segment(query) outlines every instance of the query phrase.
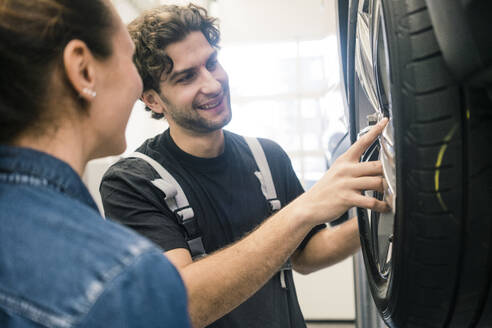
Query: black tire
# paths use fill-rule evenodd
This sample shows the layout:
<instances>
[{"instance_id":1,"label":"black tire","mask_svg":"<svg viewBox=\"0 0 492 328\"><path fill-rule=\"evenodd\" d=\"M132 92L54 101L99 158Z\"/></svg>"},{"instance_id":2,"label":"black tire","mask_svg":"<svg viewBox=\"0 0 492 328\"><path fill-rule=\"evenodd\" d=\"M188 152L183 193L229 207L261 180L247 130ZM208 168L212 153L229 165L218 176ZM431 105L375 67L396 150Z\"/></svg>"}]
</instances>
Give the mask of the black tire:
<instances>
[{"instance_id":1,"label":"black tire","mask_svg":"<svg viewBox=\"0 0 492 328\"><path fill-rule=\"evenodd\" d=\"M380 215L358 209L361 241L368 279L375 303L384 321L391 327L492 327L492 303L491 288L492 266L492 211L488 208L492 202L492 102L484 88L474 87L455 81L447 69L435 37L433 27L424 0L375 0L372 9L380 5L381 11L371 13L372 20L382 19L386 32L391 82L391 112L394 134L396 169L396 208L392 230L389 268L383 272L377 256L378 238L374 231ZM352 129L352 140L367 125L366 116L373 111L354 68L355 41L354 20L349 23L348 57L348 92ZM376 159L380 150L377 143L365 156L365 160ZM349 17L354 17L355 8L351 8ZM352 5L357 6L359 1L352 1ZM389 104L380 104L383 108Z\"/></svg>"}]
</instances>

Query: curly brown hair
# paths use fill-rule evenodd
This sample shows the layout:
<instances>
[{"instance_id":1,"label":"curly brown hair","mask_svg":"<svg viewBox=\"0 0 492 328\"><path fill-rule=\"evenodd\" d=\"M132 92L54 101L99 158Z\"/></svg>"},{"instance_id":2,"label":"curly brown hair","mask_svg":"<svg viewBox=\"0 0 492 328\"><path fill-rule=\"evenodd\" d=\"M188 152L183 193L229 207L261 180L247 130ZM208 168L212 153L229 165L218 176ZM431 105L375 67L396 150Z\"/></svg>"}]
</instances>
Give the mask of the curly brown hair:
<instances>
[{"instance_id":1,"label":"curly brown hair","mask_svg":"<svg viewBox=\"0 0 492 328\"><path fill-rule=\"evenodd\" d=\"M217 19L209 16L205 8L190 3L188 6L164 5L145 11L128 25L128 29L136 48L134 58L134 62L143 81L143 91L150 90L154 90L160 93L160 78L163 73L169 74L173 68L173 62L166 52L167 45L184 40L190 32L201 31L211 46L215 48L219 48L220 35ZM164 116L158 113L152 112L152 117L158 119ZM146 107L149 112L150 108Z\"/></svg>"}]
</instances>

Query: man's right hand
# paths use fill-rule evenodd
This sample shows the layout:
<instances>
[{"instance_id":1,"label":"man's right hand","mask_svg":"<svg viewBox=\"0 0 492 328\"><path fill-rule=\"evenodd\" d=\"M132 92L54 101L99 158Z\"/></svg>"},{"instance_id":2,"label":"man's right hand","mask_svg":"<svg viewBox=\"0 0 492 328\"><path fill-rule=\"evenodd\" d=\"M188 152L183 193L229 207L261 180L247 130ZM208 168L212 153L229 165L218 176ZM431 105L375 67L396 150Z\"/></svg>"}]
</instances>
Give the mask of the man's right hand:
<instances>
[{"instance_id":1,"label":"man's right hand","mask_svg":"<svg viewBox=\"0 0 492 328\"><path fill-rule=\"evenodd\" d=\"M313 225L331 221L337 218L353 206L371 209L375 211L382 212L388 211L389 207L384 201L380 201L375 198L362 195L362 191L369 190L383 191L383 175L381 161L360 162L360 158L367 149L376 139L383 130L386 125L388 120L386 118L382 120L356 142L341 156L336 161L320 180L308 191L295 200L292 204L304 208L303 213L306 214L305 218Z\"/></svg>"}]
</instances>

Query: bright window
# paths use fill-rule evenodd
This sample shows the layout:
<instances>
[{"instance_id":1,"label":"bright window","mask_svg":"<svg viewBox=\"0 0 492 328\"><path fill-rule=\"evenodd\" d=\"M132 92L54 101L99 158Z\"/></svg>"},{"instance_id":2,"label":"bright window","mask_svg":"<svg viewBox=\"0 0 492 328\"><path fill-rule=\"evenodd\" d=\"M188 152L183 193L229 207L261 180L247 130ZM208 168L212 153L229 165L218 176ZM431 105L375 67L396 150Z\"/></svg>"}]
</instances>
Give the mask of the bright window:
<instances>
[{"instance_id":1,"label":"bright window","mask_svg":"<svg viewBox=\"0 0 492 328\"><path fill-rule=\"evenodd\" d=\"M269 138L279 143L289 155L298 176L307 189L320 178L326 169L326 151L330 136L337 132L345 131L344 114L339 84L339 64L336 40L334 36L322 40L243 45L224 45L220 52L220 60L229 75L230 83L233 118L227 129L245 135Z\"/></svg>"}]
</instances>

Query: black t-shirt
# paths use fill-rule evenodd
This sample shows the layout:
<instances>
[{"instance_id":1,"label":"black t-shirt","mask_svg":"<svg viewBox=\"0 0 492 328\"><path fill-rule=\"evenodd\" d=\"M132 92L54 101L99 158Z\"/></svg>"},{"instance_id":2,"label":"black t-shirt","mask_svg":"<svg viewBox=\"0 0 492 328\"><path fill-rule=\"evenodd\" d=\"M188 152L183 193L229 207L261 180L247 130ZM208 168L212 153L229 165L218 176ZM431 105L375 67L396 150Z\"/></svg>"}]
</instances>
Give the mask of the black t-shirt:
<instances>
[{"instance_id":1,"label":"black t-shirt","mask_svg":"<svg viewBox=\"0 0 492 328\"><path fill-rule=\"evenodd\" d=\"M261 190L260 182L253 172L258 171L255 160L244 139L240 136L224 130L225 142L224 152L217 157L208 159L195 157L180 150L170 136L169 129L162 134L148 140L136 150L151 157L167 169L179 183L187 197L197 219L206 252L210 253L227 245L241 238L260 224L270 215L269 206ZM125 158L110 167L104 176L100 188L106 217L117 221L137 231L153 241L165 251L180 248L187 248L184 229L178 222L172 212L166 206L162 192L150 182L160 177L151 166L141 159L133 158ZM281 287L279 274L274 275L257 293L230 313L208 327L229 327L305 327L304 320L299 308L291 271L286 273L287 289ZM265 153L271 172L278 198L284 206L302 193L303 189L292 168L289 158L279 145L267 139L259 139ZM324 226L319 226L311 231L300 246L302 249L312 235Z\"/></svg>"}]
</instances>

